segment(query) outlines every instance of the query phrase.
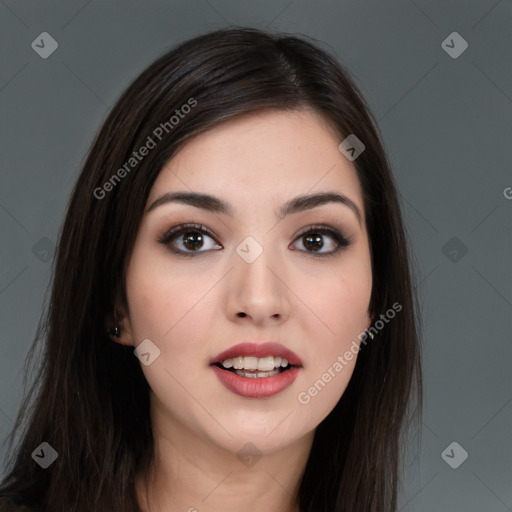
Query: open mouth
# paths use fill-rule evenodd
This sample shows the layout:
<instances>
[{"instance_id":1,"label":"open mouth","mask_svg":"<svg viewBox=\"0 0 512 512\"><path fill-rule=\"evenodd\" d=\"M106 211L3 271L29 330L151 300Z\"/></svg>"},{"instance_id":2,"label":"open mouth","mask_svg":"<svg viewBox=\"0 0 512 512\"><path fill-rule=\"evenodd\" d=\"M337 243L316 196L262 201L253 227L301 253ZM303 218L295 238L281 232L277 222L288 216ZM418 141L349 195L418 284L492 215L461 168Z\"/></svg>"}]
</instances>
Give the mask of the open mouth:
<instances>
[{"instance_id":1,"label":"open mouth","mask_svg":"<svg viewBox=\"0 0 512 512\"><path fill-rule=\"evenodd\" d=\"M293 384L302 366L300 360L293 353L282 350L280 355L265 355L266 349L261 349L259 355L260 357L243 355L228 357L235 351L226 354L211 363L211 367L222 384L231 392L245 398L268 398L280 393Z\"/></svg>"},{"instance_id":2,"label":"open mouth","mask_svg":"<svg viewBox=\"0 0 512 512\"><path fill-rule=\"evenodd\" d=\"M217 363L214 365L222 370L233 373L241 377L254 378L264 378L271 377L288 371L296 367L288 363L285 367L281 366L272 370L268 371L256 370L238 369L232 368L225 368L221 363Z\"/></svg>"}]
</instances>

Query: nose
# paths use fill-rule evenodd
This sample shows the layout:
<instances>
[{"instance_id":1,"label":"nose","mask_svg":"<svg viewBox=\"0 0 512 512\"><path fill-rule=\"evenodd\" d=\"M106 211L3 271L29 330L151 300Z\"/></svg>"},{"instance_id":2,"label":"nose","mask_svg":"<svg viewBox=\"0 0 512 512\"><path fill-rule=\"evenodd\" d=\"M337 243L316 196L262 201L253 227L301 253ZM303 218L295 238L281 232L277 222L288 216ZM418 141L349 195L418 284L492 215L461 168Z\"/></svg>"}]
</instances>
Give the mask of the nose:
<instances>
[{"instance_id":1,"label":"nose","mask_svg":"<svg viewBox=\"0 0 512 512\"><path fill-rule=\"evenodd\" d=\"M259 327L269 327L276 326L286 321L290 314L290 291L286 284L279 262L272 258L269 251L264 251L253 263L248 263L234 253L234 269L229 274L229 279L227 283L227 291L226 312L230 320L236 323L250 323Z\"/></svg>"}]
</instances>

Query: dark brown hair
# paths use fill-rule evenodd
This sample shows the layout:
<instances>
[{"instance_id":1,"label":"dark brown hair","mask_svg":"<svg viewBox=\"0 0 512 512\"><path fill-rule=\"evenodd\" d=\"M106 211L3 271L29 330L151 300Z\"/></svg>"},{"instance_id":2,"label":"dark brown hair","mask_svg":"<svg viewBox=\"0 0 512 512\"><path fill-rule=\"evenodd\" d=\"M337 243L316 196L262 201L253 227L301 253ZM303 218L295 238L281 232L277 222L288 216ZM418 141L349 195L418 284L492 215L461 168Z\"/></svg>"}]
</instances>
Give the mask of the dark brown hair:
<instances>
[{"instance_id":1,"label":"dark brown hair","mask_svg":"<svg viewBox=\"0 0 512 512\"><path fill-rule=\"evenodd\" d=\"M396 512L403 436L412 419L420 420L422 399L418 309L411 277L409 253L396 189L376 125L357 87L336 60L308 38L273 34L250 28L227 28L191 39L156 60L129 87L116 103L95 139L71 197L52 270L52 289L49 305L42 315L26 366L37 348L41 349L35 379L22 404L10 437L9 471L0 487L0 496L13 498L41 512L139 511L134 487L136 475L145 474L152 459L153 442L149 412L149 387L132 348L113 343L105 333L106 316L120 306L126 311L125 269L133 247L149 192L161 169L190 138L240 114L267 108L289 111L309 109L322 114L342 139L354 133L366 146L354 163L362 187L374 280L369 309L374 321L397 301L404 309L361 350L349 385L333 410L317 427L312 448L299 489L300 512ZM184 118L165 131L155 148L100 199L97 193L146 141L179 108L192 100L196 102ZM41 442L47 442L58 452L58 459L45 471L30 456Z\"/></svg>"}]
</instances>

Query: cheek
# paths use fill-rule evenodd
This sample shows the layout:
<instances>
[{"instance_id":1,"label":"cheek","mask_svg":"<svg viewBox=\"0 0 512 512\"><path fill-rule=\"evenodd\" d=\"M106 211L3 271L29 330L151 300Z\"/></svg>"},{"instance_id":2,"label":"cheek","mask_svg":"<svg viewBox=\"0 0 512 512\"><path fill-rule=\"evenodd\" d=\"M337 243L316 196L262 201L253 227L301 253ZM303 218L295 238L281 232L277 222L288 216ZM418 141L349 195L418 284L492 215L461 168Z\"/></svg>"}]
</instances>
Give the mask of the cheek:
<instances>
[{"instance_id":1,"label":"cheek","mask_svg":"<svg viewBox=\"0 0 512 512\"><path fill-rule=\"evenodd\" d=\"M354 274L350 276L341 276L338 281L333 281L328 294L331 299L324 302L325 310L333 326L332 329L335 333L339 333L343 338L347 335L352 336L358 333L366 327L368 316L368 310L371 293L371 282L365 274Z\"/></svg>"},{"instance_id":2,"label":"cheek","mask_svg":"<svg viewBox=\"0 0 512 512\"><path fill-rule=\"evenodd\" d=\"M152 255L141 253L135 252L127 274L127 292L131 317L131 323L136 342L147 337L160 340L161 344L168 345L173 338L177 338L176 334L201 310L200 304L206 292L214 282L212 275L199 275L195 272L185 271L178 264L170 265L169 260L161 255Z\"/></svg>"},{"instance_id":3,"label":"cheek","mask_svg":"<svg viewBox=\"0 0 512 512\"><path fill-rule=\"evenodd\" d=\"M150 339L160 350L159 356L148 366L141 364L141 368L152 390L160 402L165 403L167 408L183 407L187 402L187 394L180 383L186 383L186 388L195 395L202 390L194 388L194 381L191 377L190 367L194 365L199 366L206 362L204 355L204 344L208 336L207 330L211 332L211 311L212 306L204 296L206 291L213 283L205 286L204 281L196 276L192 278L183 272L179 273L144 265L146 270L133 273L127 281L127 291L131 316L130 321L136 346L146 339Z\"/></svg>"},{"instance_id":4,"label":"cheek","mask_svg":"<svg viewBox=\"0 0 512 512\"><path fill-rule=\"evenodd\" d=\"M357 336L368 324L368 310L371 288L366 279L356 284L353 279L344 279L340 277L339 281L331 280L325 287L325 294L319 294L312 303L311 309L318 313L318 318L314 315L304 315L302 329L309 334L311 345L307 348L309 364L296 398L302 409L319 423L332 411L345 391L352 376L357 359L360 343Z\"/></svg>"},{"instance_id":5,"label":"cheek","mask_svg":"<svg viewBox=\"0 0 512 512\"><path fill-rule=\"evenodd\" d=\"M353 258L345 265L332 266L310 276L297 278L296 294L301 300L297 303L303 314L297 316L303 324L304 331L309 332L312 339L316 339L324 348L324 353L331 347L339 349L367 327L369 323L368 311L372 287L371 266L364 263L364 258L358 261Z\"/></svg>"},{"instance_id":6,"label":"cheek","mask_svg":"<svg viewBox=\"0 0 512 512\"><path fill-rule=\"evenodd\" d=\"M191 367L207 367L209 363L208 345L216 326L215 321L219 316L216 310L215 295L206 293L218 282L218 277L209 272L197 272L185 271L178 265L163 264L155 259L151 262L145 260L143 265L136 265L143 260L134 258L132 267L127 277L127 291L131 316L131 325L135 343L137 344L148 338L160 349L159 357L150 365L141 367L150 386L162 402L168 401L172 395L173 406L169 401L166 406L173 408L187 403L187 394L183 390L182 385L195 396L200 396L204 391L190 370Z\"/></svg>"},{"instance_id":7,"label":"cheek","mask_svg":"<svg viewBox=\"0 0 512 512\"><path fill-rule=\"evenodd\" d=\"M368 309L371 295L372 279L369 258L362 253L359 258L352 257L336 267L331 267L328 272L316 273L314 281L314 288L306 286L306 282L311 284L311 279L302 282L297 295L307 299L303 301L308 306L303 308L304 314L296 316L302 321L301 328L311 342L307 348L310 364L304 376L304 385L301 390L302 394L297 397L299 402L316 417L324 417L330 412L346 389L355 367L360 343L357 336L369 325Z\"/></svg>"}]
</instances>

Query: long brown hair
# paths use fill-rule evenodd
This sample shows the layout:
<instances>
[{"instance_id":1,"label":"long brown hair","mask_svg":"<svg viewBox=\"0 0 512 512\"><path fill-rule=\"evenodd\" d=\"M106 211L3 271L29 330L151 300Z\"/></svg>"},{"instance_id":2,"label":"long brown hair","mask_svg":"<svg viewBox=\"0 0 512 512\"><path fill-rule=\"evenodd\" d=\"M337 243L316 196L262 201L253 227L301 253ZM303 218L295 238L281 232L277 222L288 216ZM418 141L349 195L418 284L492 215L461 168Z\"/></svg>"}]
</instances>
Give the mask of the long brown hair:
<instances>
[{"instance_id":1,"label":"long brown hair","mask_svg":"<svg viewBox=\"0 0 512 512\"><path fill-rule=\"evenodd\" d=\"M362 187L374 278L369 311L375 321L396 302L403 310L361 349L351 380L337 405L316 429L313 445L299 488L300 512L396 512L404 432L414 417L420 422L422 397L418 309L411 275L410 258L396 189L375 122L360 92L335 58L305 37L271 34L251 28L227 28L191 39L159 58L136 79L116 103L96 137L70 199L52 271L52 289L48 310L43 313L29 357L38 349L42 350L30 390L25 396L9 439L9 470L0 487L0 496L13 498L39 511L139 511L134 479L148 470L153 454L153 442L149 412L149 387L132 349L111 342L105 331L105 318L121 304L126 311L125 272L150 189L164 164L192 137L236 116L261 109L294 110L311 109L321 114L336 130L341 140L354 133L366 146L354 163ZM47 470L35 463L30 454L43 442L49 443L59 456ZM160 125L161 137L153 150L132 168L127 165L134 152L152 138ZM183 119L170 121L177 108L194 103Z\"/></svg>"}]
</instances>

